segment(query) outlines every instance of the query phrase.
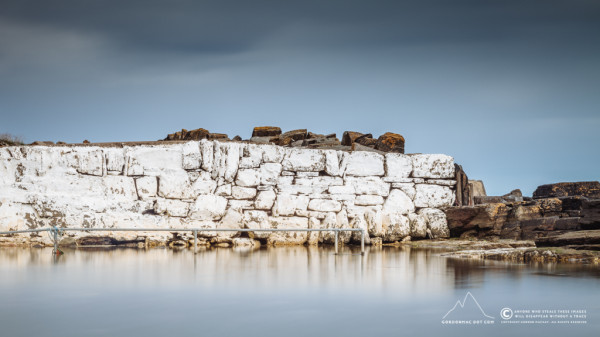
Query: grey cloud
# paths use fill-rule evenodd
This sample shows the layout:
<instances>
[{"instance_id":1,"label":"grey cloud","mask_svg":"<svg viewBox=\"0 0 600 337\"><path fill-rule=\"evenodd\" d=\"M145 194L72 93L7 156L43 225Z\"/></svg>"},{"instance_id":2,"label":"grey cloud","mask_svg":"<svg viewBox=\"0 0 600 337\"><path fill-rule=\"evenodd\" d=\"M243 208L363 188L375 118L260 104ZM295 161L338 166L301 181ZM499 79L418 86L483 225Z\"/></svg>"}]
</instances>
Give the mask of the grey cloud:
<instances>
[{"instance_id":1,"label":"grey cloud","mask_svg":"<svg viewBox=\"0 0 600 337\"><path fill-rule=\"evenodd\" d=\"M437 43L452 43L545 37L544 31L548 29L554 40L562 40L583 34L598 41L597 32L600 27L600 3L582 0L566 1L529 1L511 0L491 1L469 0L353 1L343 0L333 1L311 0L299 1L235 0L195 1L81 1L77 0L43 1L3 0L1 16L12 19L58 26L67 29L84 30L102 34L120 43L123 48L139 48L158 51L166 50L194 53L233 53L247 50L273 33L295 24L314 25L321 28L321 32L306 37L305 42L326 40L328 44L356 46ZM579 27L571 35L567 32L574 27Z\"/></svg>"},{"instance_id":2,"label":"grey cloud","mask_svg":"<svg viewBox=\"0 0 600 337\"><path fill-rule=\"evenodd\" d=\"M305 127L318 132L340 132L351 129L379 134L392 130L405 135L409 152L442 152L454 155L472 177L486 180L492 193L501 194L519 186L530 194L535 184L569 179L596 180L599 152L592 145L600 142L596 129L600 123L600 2L581 0L412 0L408 1L356 0L277 0L162 1L0 0L0 108L2 131L24 136L28 140L98 141L155 139L176 129L202 127L247 138L253 125L274 124L286 129Z\"/></svg>"}]
</instances>

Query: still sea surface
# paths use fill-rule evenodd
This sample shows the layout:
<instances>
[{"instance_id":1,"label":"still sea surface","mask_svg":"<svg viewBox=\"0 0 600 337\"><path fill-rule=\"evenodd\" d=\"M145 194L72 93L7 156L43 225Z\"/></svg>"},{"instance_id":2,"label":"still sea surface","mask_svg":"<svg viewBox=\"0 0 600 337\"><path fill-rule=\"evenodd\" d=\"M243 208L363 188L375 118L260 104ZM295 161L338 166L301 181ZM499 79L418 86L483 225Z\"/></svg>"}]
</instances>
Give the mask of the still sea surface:
<instances>
[{"instance_id":1,"label":"still sea surface","mask_svg":"<svg viewBox=\"0 0 600 337\"><path fill-rule=\"evenodd\" d=\"M264 247L258 250L219 248L198 251L161 249L66 249L64 255L54 258L49 249L0 248L0 336L304 336L600 336L600 268L596 266L567 264L525 264L444 258L438 250L388 247L368 247L363 257L356 248L342 248L338 256L328 247Z\"/></svg>"}]
</instances>

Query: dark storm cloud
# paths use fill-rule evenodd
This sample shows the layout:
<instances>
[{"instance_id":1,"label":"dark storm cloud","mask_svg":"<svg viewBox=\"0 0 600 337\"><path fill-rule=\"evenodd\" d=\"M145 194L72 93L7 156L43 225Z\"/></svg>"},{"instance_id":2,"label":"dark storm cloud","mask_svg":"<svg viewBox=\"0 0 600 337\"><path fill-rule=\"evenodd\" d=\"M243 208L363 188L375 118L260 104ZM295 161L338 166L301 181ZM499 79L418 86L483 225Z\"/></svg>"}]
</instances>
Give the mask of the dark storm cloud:
<instances>
[{"instance_id":1,"label":"dark storm cloud","mask_svg":"<svg viewBox=\"0 0 600 337\"><path fill-rule=\"evenodd\" d=\"M180 128L202 128L247 137L253 125L274 124L286 129L305 128L322 133L356 130L380 134L390 130L406 136L408 152L449 153L466 168L471 178L483 178L491 194L503 194L516 187L530 194L536 185L563 180L596 180L600 158L600 67L600 2L595 0L361 0L222 0L208 1L0 0L0 131L23 136L27 140L78 141L153 140Z\"/></svg>"},{"instance_id":2,"label":"dark storm cloud","mask_svg":"<svg viewBox=\"0 0 600 337\"><path fill-rule=\"evenodd\" d=\"M167 1L87 1L75 0L53 1L33 1L16 0L2 2L0 17L26 23L50 25L70 30L87 31L102 35L119 43L121 47L160 51L196 53L234 53L246 50L277 31L296 24L314 25L320 31L313 31L301 42L309 44L332 44L336 46L351 46L441 43L488 42L505 39L522 39L534 43L563 43L569 45L579 40L590 38L594 41L600 41L600 3L595 1L503 0L494 1L466 0L361 1L343 0L268 1L263 0Z\"/></svg>"}]
</instances>

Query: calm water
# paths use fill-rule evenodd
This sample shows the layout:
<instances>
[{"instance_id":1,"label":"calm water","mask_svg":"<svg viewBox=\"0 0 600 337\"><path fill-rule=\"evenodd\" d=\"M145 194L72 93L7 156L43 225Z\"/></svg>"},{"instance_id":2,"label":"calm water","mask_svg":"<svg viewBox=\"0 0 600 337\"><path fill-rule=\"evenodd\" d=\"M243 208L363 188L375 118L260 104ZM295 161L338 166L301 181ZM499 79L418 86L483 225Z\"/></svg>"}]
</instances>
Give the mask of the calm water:
<instances>
[{"instance_id":1,"label":"calm water","mask_svg":"<svg viewBox=\"0 0 600 337\"><path fill-rule=\"evenodd\" d=\"M54 260L49 249L0 248L0 336L271 336L415 336L420 335L471 336L542 335L553 336L598 336L600 332L600 271L597 267L566 265L533 265L457 260L440 257L436 251L389 247L368 249L364 258L345 248L338 257L328 248L284 247L255 250L217 249L202 251L195 255L191 251L115 249L108 250L94 249L66 250L65 255ZM516 315L519 310L585 310L585 318L577 323L550 323L553 319L536 323L502 323L501 311L507 307ZM448 320L494 323L490 324L442 324L444 315ZM464 306L450 311L470 293ZM522 320L514 316L507 321ZM476 309L475 300L482 309Z\"/></svg>"}]
</instances>

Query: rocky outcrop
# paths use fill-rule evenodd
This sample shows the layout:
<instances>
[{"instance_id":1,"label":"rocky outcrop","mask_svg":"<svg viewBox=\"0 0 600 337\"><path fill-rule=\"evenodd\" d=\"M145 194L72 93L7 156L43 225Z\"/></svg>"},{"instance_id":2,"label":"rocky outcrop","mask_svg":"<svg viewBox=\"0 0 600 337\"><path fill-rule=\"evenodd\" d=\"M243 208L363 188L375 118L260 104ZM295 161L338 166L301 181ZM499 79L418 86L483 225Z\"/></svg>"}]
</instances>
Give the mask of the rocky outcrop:
<instances>
[{"instance_id":1,"label":"rocky outcrop","mask_svg":"<svg viewBox=\"0 0 600 337\"><path fill-rule=\"evenodd\" d=\"M536 242L537 247L555 247L562 246L575 249L596 250L600 250L600 230L582 230L580 231L575 231L563 233L546 237L539 238Z\"/></svg>"},{"instance_id":2,"label":"rocky outcrop","mask_svg":"<svg viewBox=\"0 0 600 337\"><path fill-rule=\"evenodd\" d=\"M504 203L519 202L524 200L522 193L520 189L516 189L506 194L501 196L473 196L474 204Z\"/></svg>"},{"instance_id":3,"label":"rocky outcrop","mask_svg":"<svg viewBox=\"0 0 600 337\"><path fill-rule=\"evenodd\" d=\"M596 181L589 181L585 182L565 182L552 184L542 185L535 190L533 194L533 199L559 197L578 196L582 196L590 198L600 199L600 182Z\"/></svg>"},{"instance_id":4,"label":"rocky outcrop","mask_svg":"<svg viewBox=\"0 0 600 337\"><path fill-rule=\"evenodd\" d=\"M111 228L175 228L234 229L229 232L200 232L205 243L223 246L240 245L249 240L231 240L247 236L267 245L333 243L333 233L236 232L235 229L316 228L364 228L368 235L367 242L395 242L406 238L445 237L449 235L445 214L438 209L451 206L455 197L455 167L452 157L438 154L411 154L331 150L203 139L199 141L177 141L135 145L122 144L6 147L0 149L0 231L56 226L62 227ZM73 243L98 242L127 242L172 245L190 244L191 234L151 232L115 232L106 234L70 232L63 239ZM0 237L0 244L50 244L46 235L20 234ZM287 133L294 143L322 137L303 130ZM361 237L342 232L339 239L343 243L356 242ZM209 138L210 133L198 131L194 134ZM192 136L186 131L174 138Z\"/></svg>"},{"instance_id":5,"label":"rocky outcrop","mask_svg":"<svg viewBox=\"0 0 600 337\"><path fill-rule=\"evenodd\" d=\"M593 199L583 196L565 196L552 198L536 199L527 201L511 202L505 200L501 202L481 204L469 207L453 207L445 209L448 225L452 237L471 237L491 239L510 239L533 240L541 246L565 246L576 249L590 249L599 243L595 241L600 235L600 199ZM590 193L588 189L581 193Z\"/></svg>"}]
</instances>

